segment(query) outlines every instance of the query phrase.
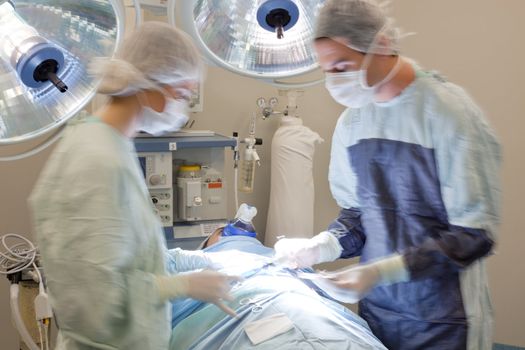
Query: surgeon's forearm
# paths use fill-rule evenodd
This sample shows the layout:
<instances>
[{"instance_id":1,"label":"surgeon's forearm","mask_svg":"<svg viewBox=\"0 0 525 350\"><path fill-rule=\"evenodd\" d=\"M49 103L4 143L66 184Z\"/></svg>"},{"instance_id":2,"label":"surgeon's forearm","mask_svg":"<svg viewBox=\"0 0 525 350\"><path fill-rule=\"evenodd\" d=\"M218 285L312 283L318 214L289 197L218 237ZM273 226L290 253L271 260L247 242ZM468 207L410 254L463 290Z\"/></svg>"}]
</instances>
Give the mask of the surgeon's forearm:
<instances>
[{"instance_id":1,"label":"surgeon's forearm","mask_svg":"<svg viewBox=\"0 0 525 350\"><path fill-rule=\"evenodd\" d=\"M206 253L202 251L192 251L184 250L177 248L167 251L174 259L176 271L181 272L202 269L210 267L212 263Z\"/></svg>"},{"instance_id":2,"label":"surgeon's forearm","mask_svg":"<svg viewBox=\"0 0 525 350\"><path fill-rule=\"evenodd\" d=\"M339 215L330 225L328 229L339 241L339 243L343 249L341 256L341 258L349 258L361 255L362 249L365 243L366 237L361 222L361 210L354 208L342 209Z\"/></svg>"},{"instance_id":3,"label":"surgeon's forearm","mask_svg":"<svg viewBox=\"0 0 525 350\"><path fill-rule=\"evenodd\" d=\"M410 248L404 252L404 256L407 267L410 273L411 279L417 279L432 276L437 276L458 271L467 267L475 261L488 255L491 251L494 245L494 241L488 231L480 229L465 228L457 226L450 226L450 231L437 231L437 236L433 238L428 238L421 246Z\"/></svg>"}]
</instances>

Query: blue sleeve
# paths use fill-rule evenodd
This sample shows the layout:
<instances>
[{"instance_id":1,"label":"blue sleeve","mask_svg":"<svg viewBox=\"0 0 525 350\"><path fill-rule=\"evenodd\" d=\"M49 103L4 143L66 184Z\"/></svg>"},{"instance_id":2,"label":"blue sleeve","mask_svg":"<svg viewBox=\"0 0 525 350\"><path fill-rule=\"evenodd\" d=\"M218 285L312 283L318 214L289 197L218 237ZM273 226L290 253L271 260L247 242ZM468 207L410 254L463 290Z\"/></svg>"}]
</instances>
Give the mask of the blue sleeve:
<instances>
[{"instance_id":1,"label":"blue sleeve","mask_svg":"<svg viewBox=\"0 0 525 350\"><path fill-rule=\"evenodd\" d=\"M352 208L350 209L342 209L339 215L330 225L328 229L338 240L343 250L340 258L350 258L361 255L361 252L366 240L365 234L361 224L361 213L359 209Z\"/></svg>"},{"instance_id":2,"label":"blue sleeve","mask_svg":"<svg viewBox=\"0 0 525 350\"><path fill-rule=\"evenodd\" d=\"M407 249L404 254L405 261L410 272L411 279L416 279L440 275L450 272L458 271L468 266L477 260L489 254L494 244L493 240L488 232L484 230L454 226L450 226L448 230L439 231L436 236L428 239L420 246Z\"/></svg>"},{"instance_id":3,"label":"blue sleeve","mask_svg":"<svg viewBox=\"0 0 525 350\"><path fill-rule=\"evenodd\" d=\"M195 251L183 250L179 248L171 249L165 251L168 272L172 274L208 268L211 264L210 260L203 251Z\"/></svg>"},{"instance_id":4,"label":"blue sleeve","mask_svg":"<svg viewBox=\"0 0 525 350\"><path fill-rule=\"evenodd\" d=\"M441 99L448 103L436 103L430 116L430 122L442 199L446 209L448 225L432 233L430 237L419 246L411 248L404 252L405 259L412 278L421 278L438 275L446 271L459 270L488 255L493 248L496 241L496 231L499 223L500 181L499 176L500 158L500 146L485 121L483 114L465 92L458 87L452 85L449 90L456 98Z\"/></svg>"}]
</instances>

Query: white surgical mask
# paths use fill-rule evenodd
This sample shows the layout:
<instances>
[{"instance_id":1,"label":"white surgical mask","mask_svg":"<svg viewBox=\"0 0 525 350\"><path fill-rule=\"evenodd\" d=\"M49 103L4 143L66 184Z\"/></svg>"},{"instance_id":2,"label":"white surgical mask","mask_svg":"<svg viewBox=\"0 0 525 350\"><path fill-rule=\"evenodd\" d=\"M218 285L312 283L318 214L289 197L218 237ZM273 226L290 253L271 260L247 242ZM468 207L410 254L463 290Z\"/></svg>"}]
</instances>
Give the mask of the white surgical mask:
<instances>
[{"instance_id":1,"label":"white surgical mask","mask_svg":"<svg viewBox=\"0 0 525 350\"><path fill-rule=\"evenodd\" d=\"M396 64L383 80L373 86L368 86L367 79L367 72L369 57L365 57L361 70L345 72L337 73L326 73L326 82L325 84L332 97L339 103L350 108L360 108L374 101L375 94L378 88L392 79L398 72L401 67L402 60L399 56Z\"/></svg>"},{"instance_id":2,"label":"white surgical mask","mask_svg":"<svg viewBox=\"0 0 525 350\"><path fill-rule=\"evenodd\" d=\"M166 101L164 111L162 112L158 112L147 106L142 106L142 111L139 117L137 129L145 132L154 136L158 136L170 132L174 132L183 128L190 118L187 115L187 102L183 100L177 100L172 98L165 94Z\"/></svg>"},{"instance_id":3,"label":"white surgical mask","mask_svg":"<svg viewBox=\"0 0 525 350\"><path fill-rule=\"evenodd\" d=\"M362 70L354 71L336 73L326 73L326 87L335 101L345 106L352 108L360 108L374 101L375 88L371 87L366 87L361 84L362 79L361 75L366 75L366 71Z\"/></svg>"}]
</instances>

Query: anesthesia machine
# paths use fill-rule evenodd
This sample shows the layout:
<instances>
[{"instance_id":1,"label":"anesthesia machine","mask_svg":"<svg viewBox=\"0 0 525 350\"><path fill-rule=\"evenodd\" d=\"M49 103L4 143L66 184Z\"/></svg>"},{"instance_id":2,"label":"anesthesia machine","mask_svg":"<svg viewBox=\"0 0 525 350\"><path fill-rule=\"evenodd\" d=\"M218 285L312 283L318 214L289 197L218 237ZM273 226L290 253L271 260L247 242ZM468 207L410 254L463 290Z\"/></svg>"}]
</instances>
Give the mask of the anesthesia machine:
<instances>
[{"instance_id":1,"label":"anesthesia machine","mask_svg":"<svg viewBox=\"0 0 525 350\"><path fill-rule=\"evenodd\" d=\"M195 249L205 237L212 233L215 229L227 223L227 186L224 169L225 153L226 148L236 149L237 142L235 138L222 136L210 131L177 132L170 136L154 137L145 135L135 138L135 144L138 154L138 159L151 197L152 203L162 222L169 248L180 247L184 249Z\"/></svg>"}]
</instances>

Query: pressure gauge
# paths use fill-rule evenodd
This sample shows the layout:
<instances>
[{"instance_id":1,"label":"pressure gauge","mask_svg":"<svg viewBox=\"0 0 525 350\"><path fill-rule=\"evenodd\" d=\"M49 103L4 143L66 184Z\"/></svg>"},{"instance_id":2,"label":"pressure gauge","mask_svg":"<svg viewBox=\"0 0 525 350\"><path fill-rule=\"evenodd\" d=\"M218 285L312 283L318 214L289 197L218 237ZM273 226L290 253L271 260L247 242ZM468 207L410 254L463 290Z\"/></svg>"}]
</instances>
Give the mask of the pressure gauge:
<instances>
[{"instance_id":1,"label":"pressure gauge","mask_svg":"<svg viewBox=\"0 0 525 350\"><path fill-rule=\"evenodd\" d=\"M261 97L257 99L257 103L258 107L262 108L266 107L266 100L262 97Z\"/></svg>"}]
</instances>

